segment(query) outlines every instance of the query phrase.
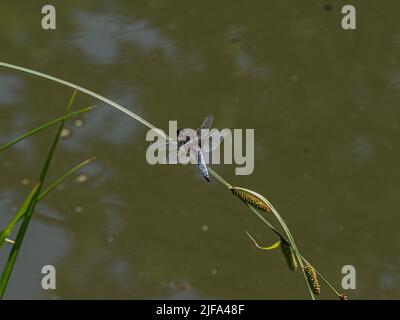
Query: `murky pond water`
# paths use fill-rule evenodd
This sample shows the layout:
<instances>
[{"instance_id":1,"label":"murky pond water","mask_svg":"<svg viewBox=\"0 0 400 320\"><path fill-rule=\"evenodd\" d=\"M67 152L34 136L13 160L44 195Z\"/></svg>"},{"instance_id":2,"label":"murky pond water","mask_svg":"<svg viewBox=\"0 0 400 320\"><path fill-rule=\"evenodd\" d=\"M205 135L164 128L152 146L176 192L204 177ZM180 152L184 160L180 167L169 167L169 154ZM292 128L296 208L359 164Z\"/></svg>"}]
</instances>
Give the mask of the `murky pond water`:
<instances>
[{"instance_id":1,"label":"murky pond water","mask_svg":"<svg viewBox=\"0 0 400 320\"><path fill-rule=\"evenodd\" d=\"M251 176L235 176L235 165L212 166L232 184L247 187L267 196L290 226L303 253L340 289L343 265L354 265L357 271L357 289L349 292L352 298L400 298L400 267L398 225L400 221L400 154L398 145L400 134L400 3L393 1L352 1L357 9L357 31L345 31L340 27L342 1L307 1L301 4L295 1L212 1L192 2L154 0L148 1L53 1L57 11L57 30L48 32L41 29L41 3L4 0L0 2L0 60L38 70L81 85L121 104L160 128L167 129L168 120L176 120L184 126L196 128L208 113L214 114L216 128L255 128L255 170ZM257 250L245 234L248 229L262 244L272 244L277 238L251 212L213 179L209 184L203 180L194 166L150 166L145 159L147 129L135 120L84 94L79 94L75 108L98 104L98 109L67 122L68 131L59 146L48 180L54 179L79 162L93 156L98 159L63 184L39 205L30 226L7 291L6 298L123 298L205 298L308 299L308 293L302 276L287 269L279 252ZM0 67L0 144L63 113L72 90L51 82ZM0 154L0 227L5 226L37 178L54 132L53 128ZM53 264L57 271L57 290L45 291L40 287L42 265ZM9 248L0 250L0 266L5 262ZM324 286L320 297L334 298Z\"/></svg>"}]
</instances>

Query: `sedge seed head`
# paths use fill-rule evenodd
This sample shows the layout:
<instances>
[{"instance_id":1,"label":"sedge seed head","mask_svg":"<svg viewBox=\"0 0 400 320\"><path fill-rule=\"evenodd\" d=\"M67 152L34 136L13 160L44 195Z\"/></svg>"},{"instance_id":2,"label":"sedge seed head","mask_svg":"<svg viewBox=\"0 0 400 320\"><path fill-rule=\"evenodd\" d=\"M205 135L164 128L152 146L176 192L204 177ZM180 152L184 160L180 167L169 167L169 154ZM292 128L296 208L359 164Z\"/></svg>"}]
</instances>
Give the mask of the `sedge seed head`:
<instances>
[{"instance_id":1,"label":"sedge seed head","mask_svg":"<svg viewBox=\"0 0 400 320\"><path fill-rule=\"evenodd\" d=\"M290 270L295 271L297 270L298 266L293 247L286 241L282 239L281 242L281 247L282 253Z\"/></svg>"},{"instance_id":2,"label":"sedge seed head","mask_svg":"<svg viewBox=\"0 0 400 320\"><path fill-rule=\"evenodd\" d=\"M304 270L306 274L308 282L313 292L313 293L318 294L320 293L320 286L315 269L310 264L306 264L304 267Z\"/></svg>"},{"instance_id":3,"label":"sedge seed head","mask_svg":"<svg viewBox=\"0 0 400 320\"><path fill-rule=\"evenodd\" d=\"M234 194L240 199L244 202L251 205L252 206L260 209L263 211L267 212L271 211L271 209L267 203L266 203L258 197L251 193L247 191L243 190L239 188L233 187L231 190L233 194Z\"/></svg>"}]
</instances>

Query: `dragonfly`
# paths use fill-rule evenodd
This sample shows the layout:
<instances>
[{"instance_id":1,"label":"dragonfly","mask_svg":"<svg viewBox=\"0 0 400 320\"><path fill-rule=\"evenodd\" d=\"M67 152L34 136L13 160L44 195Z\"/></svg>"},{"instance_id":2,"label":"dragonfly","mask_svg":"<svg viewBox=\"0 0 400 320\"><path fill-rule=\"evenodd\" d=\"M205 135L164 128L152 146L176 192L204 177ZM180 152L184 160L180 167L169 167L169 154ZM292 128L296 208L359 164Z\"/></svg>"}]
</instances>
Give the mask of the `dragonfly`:
<instances>
[{"instance_id":1,"label":"dragonfly","mask_svg":"<svg viewBox=\"0 0 400 320\"><path fill-rule=\"evenodd\" d=\"M213 130L209 131L207 135L202 136L202 130L209 130L211 129L214 119L213 115L209 114L205 119L200 127L196 131L189 129L178 129L177 134L178 140L173 140L173 142L177 147L173 148L173 151L167 152L162 162L163 163L171 163L171 159L179 159L179 157L182 153L187 156L191 150L195 153L195 156L198 167L202 176L209 182L210 178L203 152L208 152L212 151L218 147L224 138L224 133L217 130ZM164 141L157 141L150 146L156 147L160 150L167 150L171 143ZM205 142L202 146L202 141Z\"/></svg>"}]
</instances>

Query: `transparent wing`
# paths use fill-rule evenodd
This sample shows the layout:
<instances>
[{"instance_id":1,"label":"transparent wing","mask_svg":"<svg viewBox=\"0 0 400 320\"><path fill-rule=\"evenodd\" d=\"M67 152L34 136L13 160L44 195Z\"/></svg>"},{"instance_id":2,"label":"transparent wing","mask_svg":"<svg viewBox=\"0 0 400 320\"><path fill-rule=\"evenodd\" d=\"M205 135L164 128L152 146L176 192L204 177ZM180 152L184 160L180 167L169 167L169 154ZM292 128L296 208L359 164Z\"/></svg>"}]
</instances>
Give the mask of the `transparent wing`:
<instances>
[{"instance_id":1,"label":"transparent wing","mask_svg":"<svg viewBox=\"0 0 400 320\"><path fill-rule=\"evenodd\" d=\"M220 131L216 129L214 129L210 131L210 132L202 141L202 150L205 152L210 152L214 150L219 147L221 143L228 134L226 131Z\"/></svg>"},{"instance_id":2,"label":"transparent wing","mask_svg":"<svg viewBox=\"0 0 400 320\"><path fill-rule=\"evenodd\" d=\"M201 131L199 130L204 129L210 129L212 126L214 120L214 116L210 114L210 115L207 116L204 121L200 128L197 131L197 132L200 136Z\"/></svg>"},{"instance_id":3,"label":"transparent wing","mask_svg":"<svg viewBox=\"0 0 400 320\"><path fill-rule=\"evenodd\" d=\"M189 140L188 136L187 139L182 139L189 135L190 133L189 129L183 129L179 128L177 131L177 137L181 137L181 138L177 140L173 140L173 142L172 143L170 142L166 139L162 137L158 138L158 140L154 142L149 145L149 148L154 150L157 149L161 151L165 151L170 149L170 145L173 145L171 144L176 143L178 147L179 148L189 141Z\"/></svg>"},{"instance_id":4,"label":"transparent wing","mask_svg":"<svg viewBox=\"0 0 400 320\"><path fill-rule=\"evenodd\" d=\"M148 147L150 151L154 153L158 152L159 156L160 154L162 155L161 162L163 164L169 163L171 159L176 159L177 151L178 148L176 144L176 140L175 139L172 143L167 140L163 138L158 138L160 139L152 143Z\"/></svg>"},{"instance_id":5,"label":"transparent wing","mask_svg":"<svg viewBox=\"0 0 400 320\"><path fill-rule=\"evenodd\" d=\"M181 157L185 157L185 158L189 157L190 153L191 150L194 149L193 144L186 141L182 141L178 142L179 147L177 146L172 146L171 144L171 150L167 150L165 151L166 153L165 157L163 157L162 163L166 164L166 163L170 164L174 164L181 163L182 159ZM182 162L186 163L185 161Z\"/></svg>"}]
</instances>

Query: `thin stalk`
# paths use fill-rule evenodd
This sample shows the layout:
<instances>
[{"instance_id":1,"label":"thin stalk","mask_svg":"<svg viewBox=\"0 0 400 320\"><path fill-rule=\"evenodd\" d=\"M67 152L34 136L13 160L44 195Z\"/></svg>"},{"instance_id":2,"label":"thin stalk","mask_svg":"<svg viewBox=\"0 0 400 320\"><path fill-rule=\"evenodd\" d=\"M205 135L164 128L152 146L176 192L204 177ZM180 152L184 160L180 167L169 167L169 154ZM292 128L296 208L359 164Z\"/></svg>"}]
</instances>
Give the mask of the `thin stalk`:
<instances>
[{"instance_id":1,"label":"thin stalk","mask_svg":"<svg viewBox=\"0 0 400 320\"><path fill-rule=\"evenodd\" d=\"M5 266L1 275L0 280L0 299L2 299L4 295L6 289L14 267L18 254L20 250L27 226L28 225L23 223L21 226L14 244L12 247ZM29 215L33 211L36 204L35 201L32 200L29 205L25 214ZM32 196L37 196L39 191L40 184L38 183L37 187Z\"/></svg>"},{"instance_id":2,"label":"thin stalk","mask_svg":"<svg viewBox=\"0 0 400 320\"><path fill-rule=\"evenodd\" d=\"M61 79L41 72L19 66L3 62L0 62L0 66L7 68L16 70L50 80L69 87L89 95L117 109L140 122L147 127L154 130L158 134L163 137L167 139L168 137L166 134L144 119L133 112L113 101L85 88L70 82Z\"/></svg>"},{"instance_id":3,"label":"thin stalk","mask_svg":"<svg viewBox=\"0 0 400 320\"><path fill-rule=\"evenodd\" d=\"M246 204L256 215L259 219L263 221L276 235L282 239L283 239L286 241L287 241L283 235L266 219L263 216L257 209L248 204Z\"/></svg>"},{"instance_id":4,"label":"thin stalk","mask_svg":"<svg viewBox=\"0 0 400 320\"><path fill-rule=\"evenodd\" d=\"M61 133L64 127L64 125L66 120L65 119L60 122L60 123L58 131L53 140L53 142L48 155L45 163L39 178L39 181L41 181L42 185L48 172L48 170L52 162L56 147L61 136ZM66 114L70 113L77 94L77 90L75 90L72 95L68 103L66 111Z\"/></svg>"},{"instance_id":5,"label":"thin stalk","mask_svg":"<svg viewBox=\"0 0 400 320\"><path fill-rule=\"evenodd\" d=\"M48 194L53 190L61 183L70 176L75 173L75 172L95 159L95 156L93 158L86 160L72 168L47 187L45 191L40 194L37 199L38 202L42 200ZM6 238L11 232L14 227L24 216L26 212L26 208L31 199L28 200L26 205L21 206L21 209L17 213L9 224L0 234L0 246L5 242L11 244L15 244L15 241Z\"/></svg>"},{"instance_id":6,"label":"thin stalk","mask_svg":"<svg viewBox=\"0 0 400 320\"><path fill-rule=\"evenodd\" d=\"M33 188L20 207L11 221L7 226L0 234L0 247L3 245L7 238L11 233L12 230L17 223L22 218L29 208L29 206L36 193L39 186L37 183Z\"/></svg>"},{"instance_id":7,"label":"thin stalk","mask_svg":"<svg viewBox=\"0 0 400 320\"><path fill-rule=\"evenodd\" d=\"M289 229L284 221L275 209L274 209L271 204L272 213L273 212L275 216L276 217L283 228L290 241L290 243L292 246L298 261L300 265L308 288L311 296L314 301L315 299L315 295L311 287L304 270L304 265L303 260L298 249L295 241Z\"/></svg>"},{"instance_id":8,"label":"thin stalk","mask_svg":"<svg viewBox=\"0 0 400 320\"><path fill-rule=\"evenodd\" d=\"M217 173L208 166L207 166L209 173L210 173L222 184L227 188L230 189L233 187L224 179Z\"/></svg>"},{"instance_id":9,"label":"thin stalk","mask_svg":"<svg viewBox=\"0 0 400 320\"><path fill-rule=\"evenodd\" d=\"M38 200L39 201L40 201L49 193L54 189L67 178L74 173L79 169L88 164L95 159L96 159L94 156L93 158L86 160L72 168L60 177L55 181L44 191L39 195Z\"/></svg>"}]
</instances>

